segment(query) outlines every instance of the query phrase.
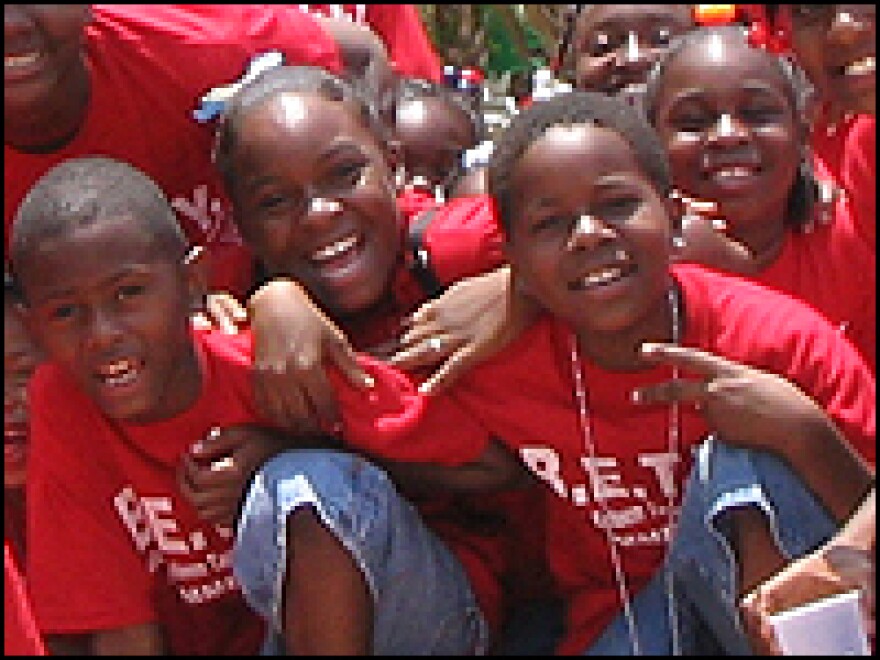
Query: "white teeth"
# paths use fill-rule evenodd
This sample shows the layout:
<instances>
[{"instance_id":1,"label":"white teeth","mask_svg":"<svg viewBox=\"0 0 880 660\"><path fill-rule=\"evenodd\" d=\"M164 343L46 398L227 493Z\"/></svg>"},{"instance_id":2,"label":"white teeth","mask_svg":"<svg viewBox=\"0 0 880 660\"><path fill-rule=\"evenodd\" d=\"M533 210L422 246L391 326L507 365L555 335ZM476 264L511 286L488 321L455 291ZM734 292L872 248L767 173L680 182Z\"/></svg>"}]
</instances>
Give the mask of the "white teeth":
<instances>
[{"instance_id":1,"label":"white teeth","mask_svg":"<svg viewBox=\"0 0 880 660\"><path fill-rule=\"evenodd\" d=\"M137 376L139 372L136 364L129 360L121 360L117 362L101 366L98 370L98 374L106 384L113 386L125 385L133 381Z\"/></svg>"},{"instance_id":2,"label":"white teeth","mask_svg":"<svg viewBox=\"0 0 880 660\"><path fill-rule=\"evenodd\" d=\"M357 244L357 237L353 235L349 237L317 250L312 256L313 261L323 261L331 259L349 250Z\"/></svg>"},{"instance_id":3,"label":"white teeth","mask_svg":"<svg viewBox=\"0 0 880 660\"><path fill-rule=\"evenodd\" d=\"M875 72L875 56L868 56L864 58L851 63L844 68L845 75L863 75Z\"/></svg>"},{"instance_id":4,"label":"white teeth","mask_svg":"<svg viewBox=\"0 0 880 660\"><path fill-rule=\"evenodd\" d=\"M715 176L723 178L732 177L740 177L749 176L753 173L751 169L744 167L735 166L716 170Z\"/></svg>"},{"instance_id":5,"label":"white teeth","mask_svg":"<svg viewBox=\"0 0 880 660\"><path fill-rule=\"evenodd\" d=\"M605 284L619 278L622 274L622 270L616 266L611 268L607 268L600 271L589 274L583 281L583 286L591 286Z\"/></svg>"},{"instance_id":6,"label":"white teeth","mask_svg":"<svg viewBox=\"0 0 880 660\"><path fill-rule=\"evenodd\" d=\"M626 251L622 249L617 249L615 252L615 259L622 262L629 261L630 257Z\"/></svg>"},{"instance_id":7,"label":"white teeth","mask_svg":"<svg viewBox=\"0 0 880 660\"><path fill-rule=\"evenodd\" d=\"M4 60L4 68L7 69L26 66L33 64L41 55L38 53L30 53L23 55L5 55Z\"/></svg>"}]
</instances>

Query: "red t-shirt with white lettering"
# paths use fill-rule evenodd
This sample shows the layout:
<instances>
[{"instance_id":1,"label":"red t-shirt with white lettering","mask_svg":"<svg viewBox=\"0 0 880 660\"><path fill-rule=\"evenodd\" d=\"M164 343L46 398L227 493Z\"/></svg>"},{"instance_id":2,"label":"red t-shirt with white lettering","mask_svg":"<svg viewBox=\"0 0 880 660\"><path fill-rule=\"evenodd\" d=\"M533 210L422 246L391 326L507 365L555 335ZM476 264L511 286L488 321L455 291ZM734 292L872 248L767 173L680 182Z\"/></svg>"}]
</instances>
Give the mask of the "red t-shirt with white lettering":
<instances>
[{"instance_id":1,"label":"red t-shirt with white lettering","mask_svg":"<svg viewBox=\"0 0 880 660\"><path fill-rule=\"evenodd\" d=\"M5 248L7 256L14 215L29 188L49 169L65 159L89 155L105 155L131 163L156 181L169 198L189 239L205 246L211 259L211 287L243 294L252 278L251 258L232 222L232 211L211 158L214 126L198 124L192 116L206 91L239 80L254 55L274 49L283 52L287 64L310 64L341 72L340 54L334 41L305 12L283 10L269 5L92 5L93 20L85 29L85 53L91 81L91 100L82 127L70 143L58 151L46 154L25 153L5 144L4 165Z\"/></svg>"},{"instance_id":2,"label":"red t-shirt with white lettering","mask_svg":"<svg viewBox=\"0 0 880 660\"><path fill-rule=\"evenodd\" d=\"M203 363L204 382L199 399L189 410L171 419L143 426L109 421L63 370L47 362L31 378L31 450L27 488L28 526L28 572L37 620L45 634L86 632L160 621L167 632L170 651L183 654L256 654L263 636L263 623L245 604L231 571L233 529L204 523L179 491L177 477L180 460L196 441L207 436L210 428L260 421L252 397L248 355L231 339L218 335L195 334Z\"/></svg>"},{"instance_id":3,"label":"red t-shirt with white lettering","mask_svg":"<svg viewBox=\"0 0 880 660\"><path fill-rule=\"evenodd\" d=\"M610 372L588 362L583 363L595 457L590 460L579 416L571 356L570 332L559 321L545 316L503 352L466 374L448 395L434 395L420 411L412 404L410 418L400 414L386 423L414 424L419 415L445 420L447 427L456 429L457 442L480 447L494 436L513 449L546 485L547 552L553 574L569 605L567 633L559 651L565 654L584 651L621 609L605 534L593 521L605 521L614 526L630 593L635 594L660 567L665 551L665 533L668 496L677 504L691 464L690 450L709 432L704 419L690 406L681 406L680 439L676 452L668 451L669 406L636 406L630 396L633 389L669 379L672 372L666 365L635 373ZM742 279L694 266L677 266L673 272L681 285L686 314L684 344L783 375L799 385L824 407L856 449L873 464L875 458L876 392L873 376L850 343L841 338L826 319L799 301ZM370 435L368 426L346 430L354 439ZM602 500L611 513L598 511L595 501Z\"/></svg>"},{"instance_id":4,"label":"red t-shirt with white lettering","mask_svg":"<svg viewBox=\"0 0 880 660\"><path fill-rule=\"evenodd\" d=\"M183 654L252 654L258 651L263 632L263 622L247 607L231 570L232 529L204 523L178 489L178 470L181 457L214 427L261 422L251 391L252 344L249 333L193 332L204 374L201 395L190 409L171 419L141 426L107 419L64 370L49 362L40 366L29 383L31 419L31 458L27 483L28 569L37 620L44 634L79 633L154 622L162 624L171 652ZM437 419L419 443L399 442L409 431L409 420L423 409L421 401L412 391L410 380L392 368L365 356L360 361L378 384L368 392L353 389L336 371L331 369L343 407L344 426L372 439L360 447L372 455L391 459L459 465L475 460L484 448L460 441ZM483 542L455 525L433 524L465 567L487 616L498 623L497 544L494 538Z\"/></svg>"}]
</instances>

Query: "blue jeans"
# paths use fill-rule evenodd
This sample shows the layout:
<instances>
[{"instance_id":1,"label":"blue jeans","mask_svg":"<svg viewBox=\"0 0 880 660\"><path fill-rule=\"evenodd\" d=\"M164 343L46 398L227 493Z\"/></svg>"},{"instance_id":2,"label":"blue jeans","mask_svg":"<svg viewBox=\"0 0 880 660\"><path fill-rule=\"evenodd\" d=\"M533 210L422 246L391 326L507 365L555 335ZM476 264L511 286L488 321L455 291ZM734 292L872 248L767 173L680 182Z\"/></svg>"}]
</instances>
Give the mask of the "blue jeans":
<instances>
[{"instance_id":1,"label":"blue jeans","mask_svg":"<svg viewBox=\"0 0 880 660\"><path fill-rule=\"evenodd\" d=\"M342 452L297 450L277 455L257 472L246 496L238 526L232 567L250 606L268 621L270 633L263 650L266 654L283 653L281 609L286 559L286 525L291 513L301 507L310 507L328 530L336 536L364 575L374 605L373 652L378 655L458 655L485 654L488 643L488 627L476 602L465 571L443 542L426 527L416 509L399 494L385 473L362 457Z\"/></svg>"},{"instance_id":2,"label":"blue jeans","mask_svg":"<svg viewBox=\"0 0 880 660\"><path fill-rule=\"evenodd\" d=\"M784 461L771 454L734 448L710 437L696 449L694 466L686 486L677 529L668 553L666 570L660 571L633 600L634 617L642 654L669 655L675 650L687 655L720 654L742 655L751 653L747 638L741 626L737 608L737 569L730 540L725 532L725 515L736 507L758 507L766 516L777 545L784 557L794 558L811 551L835 532L836 523ZM633 651L625 618L621 614L609 626L600 638L585 651L584 655L631 655ZM677 627L676 644L674 648L666 578L672 579Z\"/></svg>"}]
</instances>

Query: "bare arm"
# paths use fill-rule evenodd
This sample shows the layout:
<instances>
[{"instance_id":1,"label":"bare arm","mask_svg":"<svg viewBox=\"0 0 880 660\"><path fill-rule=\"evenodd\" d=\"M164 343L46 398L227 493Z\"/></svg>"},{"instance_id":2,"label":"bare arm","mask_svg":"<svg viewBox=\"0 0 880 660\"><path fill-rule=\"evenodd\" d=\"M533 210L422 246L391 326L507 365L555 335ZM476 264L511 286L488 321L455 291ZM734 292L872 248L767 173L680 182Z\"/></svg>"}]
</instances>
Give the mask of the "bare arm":
<instances>
[{"instance_id":1,"label":"bare arm","mask_svg":"<svg viewBox=\"0 0 880 660\"><path fill-rule=\"evenodd\" d=\"M468 493L485 493L525 486L532 478L529 472L512 453L497 442L491 442L483 453L475 462L455 467L432 464L389 461L378 461L389 473L398 485L406 488L408 492L417 495L442 492L463 494Z\"/></svg>"},{"instance_id":2,"label":"bare arm","mask_svg":"<svg viewBox=\"0 0 880 660\"><path fill-rule=\"evenodd\" d=\"M160 627L155 623L148 623L94 633L92 637L92 647L94 655L163 655L166 651Z\"/></svg>"}]
</instances>

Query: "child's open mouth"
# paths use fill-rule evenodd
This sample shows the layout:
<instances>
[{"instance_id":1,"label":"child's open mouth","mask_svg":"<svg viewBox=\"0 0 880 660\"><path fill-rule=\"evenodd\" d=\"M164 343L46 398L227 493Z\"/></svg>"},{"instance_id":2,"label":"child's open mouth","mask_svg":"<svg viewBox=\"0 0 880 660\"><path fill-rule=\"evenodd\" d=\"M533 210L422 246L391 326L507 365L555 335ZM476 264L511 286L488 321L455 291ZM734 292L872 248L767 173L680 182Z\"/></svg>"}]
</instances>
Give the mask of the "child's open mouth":
<instances>
[{"instance_id":1,"label":"child's open mouth","mask_svg":"<svg viewBox=\"0 0 880 660\"><path fill-rule=\"evenodd\" d=\"M129 358L125 358L99 366L96 371L95 375L101 385L110 388L118 388L132 385L137 379L141 372L144 365L142 361Z\"/></svg>"},{"instance_id":2,"label":"child's open mouth","mask_svg":"<svg viewBox=\"0 0 880 660\"><path fill-rule=\"evenodd\" d=\"M615 261L592 269L568 285L571 291L582 291L606 287L619 281L632 274L636 270L636 266L626 251L618 250L615 255Z\"/></svg>"}]
</instances>

